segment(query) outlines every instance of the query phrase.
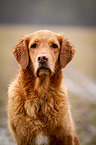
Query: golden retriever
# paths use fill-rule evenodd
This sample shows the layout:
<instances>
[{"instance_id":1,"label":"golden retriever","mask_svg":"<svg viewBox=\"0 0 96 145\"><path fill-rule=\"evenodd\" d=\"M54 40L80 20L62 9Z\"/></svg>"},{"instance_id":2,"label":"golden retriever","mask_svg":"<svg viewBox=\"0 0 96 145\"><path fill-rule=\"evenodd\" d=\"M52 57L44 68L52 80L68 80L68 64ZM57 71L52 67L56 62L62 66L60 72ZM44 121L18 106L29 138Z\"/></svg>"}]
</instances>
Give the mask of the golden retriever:
<instances>
[{"instance_id":1,"label":"golden retriever","mask_svg":"<svg viewBox=\"0 0 96 145\"><path fill-rule=\"evenodd\" d=\"M9 87L8 96L8 108L9 128L11 133L15 139L18 145L80 145L79 140L76 134L73 120L72 118L68 101L67 89L62 83L62 71L61 69L65 67L72 59L75 52L75 50L69 41L61 34L54 33L48 30L41 30L33 33L29 35L24 36L18 43L15 47L13 53L17 61L20 65L20 69L19 73L17 77Z\"/></svg>"}]
</instances>

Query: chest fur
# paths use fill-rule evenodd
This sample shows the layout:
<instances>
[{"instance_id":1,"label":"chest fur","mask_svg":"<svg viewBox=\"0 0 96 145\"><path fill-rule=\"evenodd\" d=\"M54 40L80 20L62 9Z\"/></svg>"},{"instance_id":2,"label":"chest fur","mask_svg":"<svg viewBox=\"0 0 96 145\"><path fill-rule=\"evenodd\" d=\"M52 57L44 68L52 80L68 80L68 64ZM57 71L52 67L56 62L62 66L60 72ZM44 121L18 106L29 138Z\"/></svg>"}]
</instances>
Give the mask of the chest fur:
<instances>
[{"instance_id":1,"label":"chest fur","mask_svg":"<svg viewBox=\"0 0 96 145\"><path fill-rule=\"evenodd\" d=\"M56 107L56 105L54 104L56 104L53 98L52 97L50 101L46 99L42 99L28 100L25 102L25 108L26 112L29 116L34 118L35 119L39 119L43 122L48 120L50 116L51 118L53 114L57 112Z\"/></svg>"},{"instance_id":2,"label":"chest fur","mask_svg":"<svg viewBox=\"0 0 96 145\"><path fill-rule=\"evenodd\" d=\"M52 119L54 123L54 119L57 120L55 119L59 120L56 118L59 118L59 114L61 117L61 113L63 117L63 113L62 110L65 110L63 109L64 105L64 101L63 98L59 96L58 98L58 94L56 95L53 94L53 95L46 96L42 98L38 98L36 97L32 99L26 100L25 103L25 108L27 115L37 120L39 120L43 123L45 122L49 122L50 124L50 120L52 123Z\"/></svg>"}]
</instances>

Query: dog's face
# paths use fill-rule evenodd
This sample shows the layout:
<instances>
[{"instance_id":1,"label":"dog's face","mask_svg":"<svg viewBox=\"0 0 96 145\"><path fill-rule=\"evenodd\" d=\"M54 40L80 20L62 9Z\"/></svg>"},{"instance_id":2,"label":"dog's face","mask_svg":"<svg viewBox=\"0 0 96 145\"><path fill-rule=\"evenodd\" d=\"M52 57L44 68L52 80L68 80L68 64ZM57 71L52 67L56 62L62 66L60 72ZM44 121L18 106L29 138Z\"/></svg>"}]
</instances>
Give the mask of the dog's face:
<instances>
[{"instance_id":1,"label":"dog's face","mask_svg":"<svg viewBox=\"0 0 96 145\"><path fill-rule=\"evenodd\" d=\"M39 31L31 35L29 45L28 44L29 53L33 66L35 75L40 76L38 75L47 74L53 74L55 70L56 66L56 63L58 59L60 48L60 44L55 34L49 31Z\"/></svg>"},{"instance_id":2,"label":"dog's face","mask_svg":"<svg viewBox=\"0 0 96 145\"><path fill-rule=\"evenodd\" d=\"M60 68L64 68L71 60L73 56L75 51L71 44L70 43L63 35L57 34L47 30L42 30L38 31L29 35L23 37L20 41L15 47L14 50L15 48L14 52L13 52L16 58L16 59L21 66L23 70L27 68L29 64L29 60L31 60L32 66L34 71L34 75L36 76L40 76L44 74L48 75L49 74L54 74L57 69Z\"/></svg>"}]
</instances>

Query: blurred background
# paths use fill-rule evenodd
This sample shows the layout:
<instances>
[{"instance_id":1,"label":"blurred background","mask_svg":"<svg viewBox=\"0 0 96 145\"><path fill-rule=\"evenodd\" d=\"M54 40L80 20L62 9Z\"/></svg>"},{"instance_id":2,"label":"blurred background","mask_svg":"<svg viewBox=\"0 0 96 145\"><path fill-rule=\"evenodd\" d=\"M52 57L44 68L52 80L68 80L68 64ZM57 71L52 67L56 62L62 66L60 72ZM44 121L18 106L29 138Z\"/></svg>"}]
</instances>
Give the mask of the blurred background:
<instances>
[{"instance_id":1,"label":"blurred background","mask_svg":"<svg viewBox=\"0 0 96 145\"><path fill-rule=\"evenodd\" d=\"M71 63L67 65L65 69L63 69L63 75L64 73L63 82L68 86L69 99L74 120L77 127L77 132L80 139L81 145L96 145L96 0L0 0L0 145L14 145L14 144L8 132L7 121L7 103L8 99L7 92L9 83L13 80L18 72L19 67L12 54L13 48L18 41L24 34L28 34L40 29L48 29L59 33L63 33L72 43L75 46L76 52L75 56Z\"/></svg>"}]
</instances>

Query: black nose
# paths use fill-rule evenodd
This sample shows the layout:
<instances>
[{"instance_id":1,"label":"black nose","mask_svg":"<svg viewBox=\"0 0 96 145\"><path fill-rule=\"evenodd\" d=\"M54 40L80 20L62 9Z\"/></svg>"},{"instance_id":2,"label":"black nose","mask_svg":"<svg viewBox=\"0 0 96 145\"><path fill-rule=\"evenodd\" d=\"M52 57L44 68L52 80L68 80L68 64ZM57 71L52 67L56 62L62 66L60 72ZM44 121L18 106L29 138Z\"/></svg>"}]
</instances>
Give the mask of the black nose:
<instances>
[{"instance_id":1,"label":"black nose","mask_svg":"<svg viewBox=\"0 0 96 145\"><path fill-rule=\"evenodd\" d=\"M38 56L38 62L41 63L46 63L48 60L48 56L44 54L42 54Z\"/></svg>"}]
</instances>

